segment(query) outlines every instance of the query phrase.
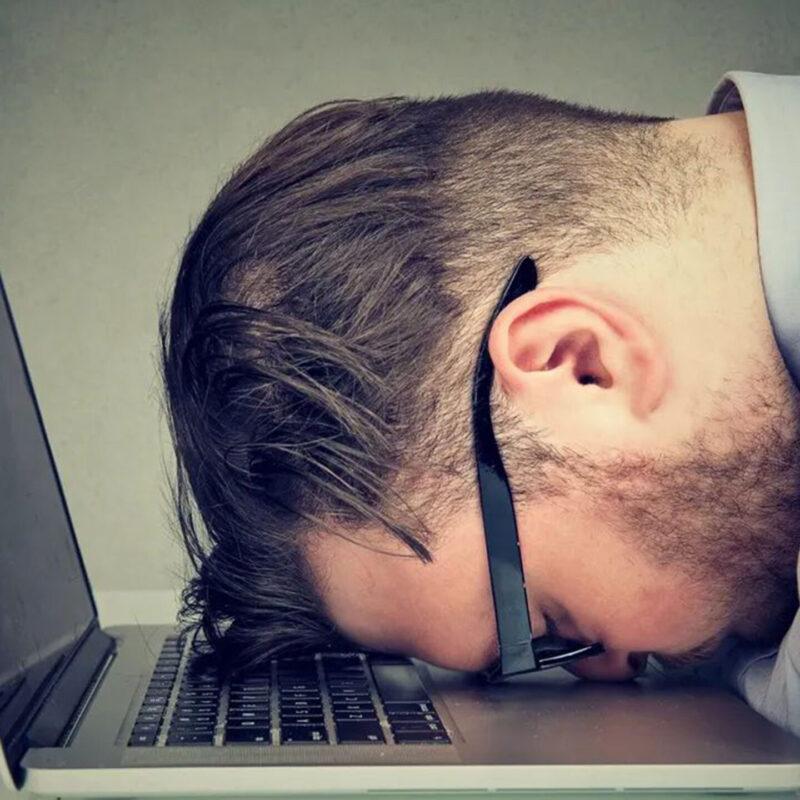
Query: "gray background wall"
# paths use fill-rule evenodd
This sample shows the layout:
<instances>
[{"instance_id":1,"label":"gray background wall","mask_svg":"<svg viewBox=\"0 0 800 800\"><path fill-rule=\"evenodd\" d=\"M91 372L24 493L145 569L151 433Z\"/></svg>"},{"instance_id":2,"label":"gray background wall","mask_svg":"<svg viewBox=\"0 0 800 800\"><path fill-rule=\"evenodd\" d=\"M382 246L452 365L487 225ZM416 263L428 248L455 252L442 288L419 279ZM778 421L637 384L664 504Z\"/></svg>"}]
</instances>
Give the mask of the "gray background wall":
<instances>
[{"instance_id":1,"label":"gray background wall","mask_svg":"<svg viewBox=\"0 0 800 800\"><path fill-rule=\"evenodd\" d=\"M262 139L307 107L330 98L390 94L433 95L504 86L607 107L683 117L701 115L718 80L728 68L800 74L800 2L758 2L558 0L459 2L333 0L329 2L24 2L1 2L0 268L11 298L90 575L97 590L173 590L180 582L181 554L170 533L164 474L171 463L166 430L160 416L156 353L156 308L168 289L183 240L226 173Z\"/></svg>"},{"instance_id":2,"label":"gray background wall","mask_svg":"<svg viewBox=\"0 0 800 800\"><path fill-rule=\"evenodd\" d=\"M101 593L166 589L172 597L180 583L181 554L170 534L164 475L171 462L165 428L159 414L156 362L156 312L176 266L181 244L222 177L264 137L310 105L332 98L403 94L428 96L502 86L606 107L682 117L702 115L716 81L729 69L800 74L800 4L796 0L717 2L687 0L492 2L361 2L350 0L283 2L1 2L0 8L0 269L10 295L91 579Z\"/></svg>"}]
</instances>

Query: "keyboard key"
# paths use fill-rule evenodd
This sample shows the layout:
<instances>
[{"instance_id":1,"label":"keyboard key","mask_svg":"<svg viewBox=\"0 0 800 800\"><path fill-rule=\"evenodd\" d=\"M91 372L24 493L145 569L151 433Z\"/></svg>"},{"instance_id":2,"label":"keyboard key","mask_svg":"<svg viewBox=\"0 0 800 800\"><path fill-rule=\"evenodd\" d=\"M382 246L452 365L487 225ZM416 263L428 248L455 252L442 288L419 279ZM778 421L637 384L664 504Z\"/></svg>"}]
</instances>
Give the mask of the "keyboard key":
<instances>
[{"instance_id":1,"label":"keyboard key","mask_svg":"<svg viewBox=\"0 0 800 800\"><path fill-rule=\"evenodd\" d=\"M232 681L228 684L231 686L237 686L243 688L249 688L270 690L273 685L273 681L268 678L258 680L236 681Z\"/></svg>"},{"instance_id":2,"label":"keyboard key","mask_svg":"<svg viewBox=\"0 0 800 800\"><path fill-rule=\"evenodd\" d=\"M291 718L301 716L322 716L323 712L322 705L309 708L293 708L287 707L279 709L279 715L281 719Z\"/></svg>"},{"instance_id":3,"label":"keyboard key","mask_svg":"<svg viewBox=\"0 0 800 800\"><path fill-rule=\"evenodd\" d=\"M344 698L331 695L331 702L334 707L339 707L350 704L350 705L355 704L366 705L372 708L374 705L371 696L367 695L363 695L354 697L348 697Z\"/></svg>"},{"instance_id":4,"label":"keyboard key","mask_svg":"<svg viewBox=\"0 0 800 800\"><path fill-rule=\"evenodd\" d=\"M222 684L221 678L214 676L194 676L185 672L184 672L182 684L186 686L217 687Z\"/></svg>"},{"instance_id":5,"label":"keyboard key","mask_svg":"<svg viewBox=\"0 0 800 800\"><path fill-rule=\"evenodd\" d=\"M129 746L154 746L157 734L154 732L151 733L133 734L129 741Z\"/></svg>"},{"instance_id":6,"label":"keyboard key","mask_svg":"<svg viewBox=\"0 0 800 800\"><path fill-rule=\"evenodd\" d=\"M203 696L186 696L178 694L177 703L183 705L194 705L198 706L205 705L217 705L219 700L219 695Z\"/></svg>"},{"instance_id":7,"label":"keyboard key","mask_svg":"<svg viewBox=\"0 0 800 800\"><path fill-rule=\"evenodd\" d=\"M324 666L326 675L364 675L364 668L362 663L347 665L337 665L327 661Z\"/></svg>"},{"instance_id":8,"label":"keyboard key","mask_svg":"<svg viewBox=\"0 0 800 800\"><path fill-rule=\"evenodd\" d=\"M209 692L215 692L219 693L221 690L221 684L207 682L184 682L180 686L180 692L189 692L191 691L200 692L204 691Z\"/></svg>"},{"instance_id":9,"label":"keyboard key","mask_svg":"<svg viewBox=\"0 0 800 800\"><path fill-rule=\"evenodd\" d=\"M409 743L451 743L451 742L446 732L428 731L410 731L395 733L394 735L395 741L402 744Z\"/></svg>"},{"instance_id":10,"label":"keyboard key","mask_svg":"<svg viewBox=\"0 0 800 800\"><path fill-rule=\"evenodd\" d=\"M175 708L174 714L192 716L202 716L207 715L216 716L218 707L218 703L201 703L197 704L193 703L183 703L179 702Z\"/></svg>"},{"instance_id":11,"label":"keyboard key","mask_svg":"<svg viewBox=\"0 0 800 800\"><path fill-rule=\"evenodd\" d=\"M159 691L169 693L173 685L173 681L151 680L147 688L147 694L151 692L155 693Z\"/></svg>"},{"instance_id":12,"label":"keyboard key","mask_svg":"<svg viewBox=\"0 0 800 800\"><path fill-rule=\"evenodd\" d=\"M263 728L239 729L230 730L226 730L225 743L242 744L271 744L269 727Z\"/></svg>"},{"instance_id":13,"label":"keyboard key","mask_svg":"<svg viewBox=\"0 0 800 800\"><path fill-rule=\"evenodd\" d=\"M321 715L324 713L321 705L304 708L292 708L290 707L279 709L279 715L282 720L285 719L300 716L308 716Z\"/></svg>"},{"instance_id":14,"label":"keyboard key","mask_svg":"<svg viewBox=\"0 0 800 800\"><path fill-rule=\"evenodd\" d=\"M338 705L358 703L367 703L372 705L372 696L367 692L362 692L356 695L341 696L331 692L331 697L332 703Z\"/></svg>"},{"instance_id":15,"label":"keyboard key","mask_svg":"<svg viewBox=\"0 0 800 800\"><path fill-rule=\"evenodd\" d=\"M370 687L365 683L359 685L337 686L328 684L328 692L331 696L342 697L349 697L367 694L371 696Z\"/></svg>"},{"instance_id":16,"label":"keyboard key","mask_svg":"<svg viewBox=\"0 0 800 800\"><path fill-rule=\"evenodd\" d=\"M212 685L191 685L181 684L179 691L179 695L190 696L219 695L222 689Z\"/></svg>"},{"instance_id":17,"label":"keyboard key","mask_svg":"<svg viewBox=\"0 0 800 800\"><path fill-rule=\"evenodd\" d=\"M294 713L298 714L303 713L322 713L322 704L318 701L317 703L297 704L292 703L282 704L280 707L281 713Z\"/></svg>"},{"instance_id":18,"label":"keyboard key","mask_svg":"<svg viewBox=\"0 0 800 800\"><path fill-rule=\"evenodd\" d=\"M357 655L328 655L323 657L323 662L326 667L339 665L344 666L359 665L363 664L362 659Z\"/></svg>"},{"instance_id":19,"label":"keyboard key","mask_svg":"<svg viewBox=\"0 0 800 800\"><path fill-rule=\"evenodd\" d=\"M326 681L354 680L352 681L366 680L366 674L363 670L353 671L337 671L333 672L329 670L325 672Z\"/></svg>"},{"instance_id":20,"label":"keyboard key","mask_svg":"<svg viewBox=\"0 0 800 800\"><path fill-rule=\"evenodd\" d=\"M310 700L319 699L321 695L320 691L285 691L281 690L279 694L281 700L301 700L306 699Z\"/></svg>"},{"instance_id":21,"label":"keyboard key","mask_svg":"<svg viewBox=\"0 0 800 800\"><path fill-rule=\"evenodd\" d=\"M163 692L157 691L152 692L148 691L145 695L143 704L152 705L164 705L168 702L169 696Z\"/></svg>"},{"instance_id":22,"label":"keyboard key","mask_svg":"<svg viewBox=\"0 0 800 800\"><path fill-rule=\"evenodd\" d=\"M354 688L360 690L368 690L369 685L367 681L363 679L328 679L327 682L328 687L332 689L337 689Z\"/></svg>"},{"instance_id":23,"label":"keyboard key","mask_svg":"<svg viewBox=\"0 0 800 800\"><path fill-rule=\"evenodd\" d=\"M136 719L136 724L141 723L160 722L164 714L158 713L144 713L146 714L139 713Z\"/></svg>"},{"instance_id":24,"label":"keyboard key","mask_svg":"<svg viewBox=\"0 0 800 800\"><path fill-rule=\"evenodd\" d=\"M254 722L258 725L265 725L269 727L271 718L269 714L260 714L255 717L241 717L235 714L232 716L228 714L227 724L229 728L231 727L235 727L243 722Z\"/></svg>"},{"instance_id":25,"label":"keyboard key","mask_svg":"<svg viewBox=\"0 0 800 800\"><path fill-rule=\"evenodd\" d=\"M267 681L271 680L271 669L269 665L266 665L262 668L256 668L245 673L240 673L234 677L234 681L240 681L244 682L256 680L260 680Z\"/></svg>"},{"instance_id":26,"label":"keyboard key","mask_svg":"<svg viewBox=\"0 0 800 800\"><path fill-rule=\"evenodd\" d=\"M438 715L434 713L428 714L419 714L397 715L387 715L391 725L398 722L411 721L440 722Z\"/></svg>"},{"instance_id":27,"label":"keyboard key","mask_svg":"<svg viewBox=\"0 0 800 800\"><path fill-rule=\"evenodd\" d=\"M281 716L281 723L285 725L297 725L322 724L324 718L322 713L318 714L308 715L293 715Z\"/></svg>"},{"instance_id":28,"label":"keyboard key","mask_svg":"<svg viewBox=\"0 0 800 800\"><path fill-rule=\"evenodd\" d=\"M315 670L311 671L300 671L288 673L282 672L278 672L278 680L281 685L289 685L297 683L318 683L319 677L317 672Z\"/></svg>"},{"instance_id":29,"label":"keyboard key","mask_svg":"<svg viewBox=\"0 0 800 800\"><path fill-rule=\"evenodd\" d=\"M175 708L173 713L176 716L195 717L201 717L208 716L216 718L218 713L218 708L217 704L205 706L188 706L179 704Z\"/></svg>"},{"instance_id":30,"label":"keyboard key","mask_svg":"<svg viewBox=\"0 0 800 800\"><path fill-rule=\"evenodd\" d=\"M216 715L198 714L179 714L172 717L172 724L185 725L197 725L208 724L212 725L216 724Z\"/></svg>"},{"instance_id":31,"label":"keyboard key","mask_svg":"<svg viewBox=\"0 0 800 800\"><path fill-rule=\"evenodd\" d=\"M355 703L343 702L334 702L333 704L334 712L339 711L343 712L347 711L360 712L373 711L374 707L371 702L359 702Z\"/></svg>"},{"instance_id":32,"label":"keyboard key","mask_svg":"<svg viewBox=\"0 0 800 800\"><path fill-rule=\"evenodd\" d=\"M228 708L235 708L241 711L256 711L262 708L269 708L269 700L263 700L259 701L251 700L241 700L236 697L231 697L228 701Z\"/></svg>"},{"instance_id":33,"label":"keyboard key","mask_svg":"<svg viewBox=\"0 0 800 800\"><path fill-rule=\"evenodd\" d=\"M228 729L247 729L264 727L268 720L262 719L229 720L228 719L227 726Z\"/></svg>"},{"instance_id":34,"label":"keyboard key","mask_svg":"<svg viewBox=\"0 0 800 800\"><path fill-rule=\"evenodd\" d=\"M281 697L279 703L279 707L298 707L321 706L322 701L321 696L316 697L306 698Z\"/></svg>"},{"instance_id":35,"label":"keyboard key","mask_svg":"<svg viewBox=\"0 0 800 800\"><path fill-rule=\"evenodd\" d=\"M286 691L314 691L319 690L319 683L315 680L294 681L279 681L279 689L281 692Z\"/></svg>"},{"instance_id":36,"label":"keyboard key","mask_svg":"<svg viewBox=\"0 0 800 800\"><path fill-rule=\"evenodd\" d=\"M374 711L370 712L341 712L334 709L334 719L337 721L351 721L376 720L377 716Z\"/></svg>"},{"instance_id":37,"label":"keyboard key","mask_svg":"<svg viewBox=\"0 0 800 800\"><path fill-rule=\"evenodd\" d=\"M166 743L169 746L184 746L213 745L213 735L207 734L182 733L169 736Z\"/></svg>"},{"instance_id":38,"label":"keyboard key","mask_svg":"<svg viewBox=\"0 0 800 800\"><path fill-rule=\"evenodd\" d=\"M263 703L268 702L271 696L271 692L258 690L260 691L234 689L230 689L229 694L229 699L244 702L252 702Z\"/></svg>"},{"instance_id":39,"label":"keyboard key","mask_svg":"<svg viewBox=\"0 0 800 800\"><path fill-rule=\"evenodd\" d=\"M384 702L383 704L387 714L404 714L421 712L425 713L434 711L433 703L429 701L425 702Z\"/></svg>"},{"instance_id":40,"label":"keyboard key","mask_svg":"<svg viewBox=\"0 0 800 800\"><path fill-rule=\"evenodd\" d=\"M340 743L372 743L385 742L385 740L381 726L377 721L373 722L365 721L348 721L344 722L337 722L336 726L337 736Z\"/></svg>"},{"instance_id":41,"label":"keyboard key","mask_svg":"<svg viewBox=\"0 0 800 800\"><path fill-rule=\"evenodd\" d=\"M199 720L206 719L216 720L218 715L216 707L210 708L204 708L198 709L190 708L176 707L173 713L173 720L181 719L182 720L195 722Z\"/></svg>"},{"instance_id":42,"label":"keyboard key","mask_svg":"<svg viewBox=\"0 0 800 800\"><path fill-rule=\"evenodd\" d=\"M307 743L328 742L327 732L323 725L292 726L282 726L281 731L281 741L283 744L298 743Z\"/></svg>"},{"instance_id":43,"label":"keyboard key","mask_svg":"<svg viewBox=\"0 0 800 800\"><path fill-rule=\"evenodd\" d=\"M192 677L202 678L213 677L218 677L218 672L213 664L209 664L205 665L201 663L201 659L191 656L187 665L186 674Z\"/></svg>"},{"instance_id":44,"label":"keyboard key","mask_svg":"<svg viewBox=\"0 0 800 800\"><path fill-rule=\"evenodd\" d=\"M261 702L265 701L270 697L270 693L266 690L262 691L235 689L231 689L229 695L232 699L243 700L253 702Z\"/></svg>"},{"instance_id":45,"label":"keyboard key","mask_svg":"<svg viewBox=\"0 0 800 800\"><path fill-rule=\"evenodd\" d=\"M307 668L316 664L315 654L286 654L278 659L278 669Z\"/></svg>"},{"instance_id":46,"label":"keyboard key","mask_svg":"<svg viewBox=\"0 0 800 800\"><path fill-rule=\"evenodd\" d=\"M264 680L260 681L232 681L228 684L230 688L234 689L258 691L269 691L272 687L273 683L269 680Z\"/></svg>"},{"instance_id":47,"label":"keyboard key","mask_svg":"<svg viewBox=\"0 0 800 800\"><path fill-rule=\"evenodd\" d=\"M154 733L158 733L157 732L159 728L159 723L152 722L148 723L138 723L138 722L134 725L133 732L134 735Z\"/></svg>"},{"instance_id":48,"label":"keyboard key","mask_svg":"<svg viewBox=\"0 0 800 800\"><path fill-rule=\"evenodd\" d=\"M213 738L215 730L215 726L203 725L194 726L192 725L175 725L170 728L169 733L170 738L181 735L192 735L205 736Z\"/></svg>"},{"instance_id":49,"label":"keyboard key","mask_svg":"<svg viewBox=\"0 0 800 800\"><path fill-rule=\"evenodd\" d=\"M166 706L166 703L156 704L146 703L148 704L143 704L140 708L139 713L154 714L152 713L162 714Z\"/></svg>"},{"instance_id":50,"label":"keyboard key","mask_svg":"<svg viewBox=\"0 0 800 800\"><path fill-rule=\"evenodd\" d=\"M390 723L393 733L400 733L431 730L434 731L445 731L444 725L440 722L412 721L404 722Z\"/></svg>"},{"instance_id":51,"label":"keyboard key","mask_svg":"<svg viewBox=\"0 0 800 800\"><path fill-rule=\"evenodd\" d=\"M181 689L177 695L177 702L181 703L208 702L217 703L221 696L221 691L209 691L187 690Z\"/></svg>"},{"instance_id":52,"label":"keyboard key","mask_svg":"<svg viewBox=\"0 0 800 800\"><path fill-rule=\"evenodd\" d=\"M193 708L216 708L218 704L218 697L185 697L179 696L176 705L180 707L188 709Z\"/></svg>"},{"instance_id":53,"label":"keyboard key","mask_svg":"<svg viewBox=\"0 0 800 800\"><path fill-rule=\"evenodd\" d=\"M217 715L216 710L203 714L188 714L183 711L176 711L172 717L172 725L217 725Z\"/></svg>"},{"instance_id":54,"label":"keyboard key","mask_svg":"<svg viewBox=\"0 0 800 800\"><path fill-rule=\"evenodd\" d=\"M244 715L251 715L256 717L261 716L269 717L271 714L271 709L269 705L254 707L256 708L244 708L229 705L227 713L229 717L233 717L248 718Z\"/></svg>"},{"instance_id":55,"label":"keyboard key","mask_svg":"<svg viewBox=\"0 0 800 800\"><path fill-rule=\"evenodd\" d=\"M279 662L278 667L278 677L281 678L306 677L312 676L316 677L318 673L315 663L310 663L306 666L300 667L288 667Z\"/></svg>"},{"instance_id":56,"label":"keyboard key","mask_svg":"<svg viewBox=\"0 0 800 800\"><path fill-rule=\"evenodd\" d=\"M270 711L262 712L248 711L246 712L235 712L233 713L229 712L227 718L229 723L234 721L238 721L250 719L259 720L266 720L268 724L270 717Z\"/></svg>"},{"instance_id":57,"label":"keyboard key","mask_svg":"<svg viewBox=\"0 0 800 800\"><path fill-rule=\"evenodd\" d=\"M269 696L266 695L262 697L235 697L229 696L228 702L230 706L234 706L246 710L269 708L271 704Z\"/></svg>"},{"instance_id":58,"label":"keyboard key","mask_svg":"<svg viewBox=\"0 0 800 800\"><path fill-rule=\"evenodd\" d=\"M302 716L318 714L320 715L324 712L321 703L310 706L297 707L290 705L283 705L279 707L279 714L281 718L293 716Z\"/></svg>"}]
</instances>

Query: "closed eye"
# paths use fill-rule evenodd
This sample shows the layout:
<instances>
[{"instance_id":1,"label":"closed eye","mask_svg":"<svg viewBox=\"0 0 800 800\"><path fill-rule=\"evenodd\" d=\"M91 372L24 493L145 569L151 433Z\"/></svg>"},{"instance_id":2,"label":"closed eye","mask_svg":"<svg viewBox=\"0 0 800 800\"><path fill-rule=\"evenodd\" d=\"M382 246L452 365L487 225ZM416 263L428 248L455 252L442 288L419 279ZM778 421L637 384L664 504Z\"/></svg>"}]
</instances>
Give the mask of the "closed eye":
<instances>
[{"instance_id":1,"label":"closed eye","mask_svg":"<svg viewBox=\"0 0 800 800\"><path fill-rule=\"evenodd\" d=\"M551 619L548 615L543 613L543 617L545 622L545 634L549 636L560 638L562 639L565 638L560 632L554 620Z\"/></svg>"},{"instance_id":2,"label":"closed eye","mask_svg":"<svg viewBox=\"0 0 800 800\"><path fill-rule=\"evenodd\" d=\"M543 613L546 629L546 634L552 636L571 642L576 642L580 644L590 644L582 639L576 639L566 636L559 630L556 622L550 618L547 614Z\"/></svg>"}]
</instances>

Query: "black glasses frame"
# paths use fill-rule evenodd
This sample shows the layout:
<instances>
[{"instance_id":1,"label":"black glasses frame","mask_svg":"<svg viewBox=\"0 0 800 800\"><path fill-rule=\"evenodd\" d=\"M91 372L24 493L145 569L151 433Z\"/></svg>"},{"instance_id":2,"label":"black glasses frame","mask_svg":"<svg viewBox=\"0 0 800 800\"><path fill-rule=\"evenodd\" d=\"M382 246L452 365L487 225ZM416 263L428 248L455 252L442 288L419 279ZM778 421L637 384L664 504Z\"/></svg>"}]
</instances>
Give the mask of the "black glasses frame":
<instances>
[{"instance_id":1,"label":"black glasses frame","mask_svg":"<svg viewBox=\"0 0 800 800\"><path fill-rule=\"evenodd\" d=\"M500 651L499 659L480 674L488 683L498 683L512 676L559 666L605 652L601 643L586 644L547 633L534 639L529 614L512 493L493 430L490 406L494 369L488 350L489 333L499 313L511 302L537 286L538 280L535 260L526 255L516 265L490 318L482 339L474 375L472 401L472 420L478 482Z\"/></svg>"}]
</instances>

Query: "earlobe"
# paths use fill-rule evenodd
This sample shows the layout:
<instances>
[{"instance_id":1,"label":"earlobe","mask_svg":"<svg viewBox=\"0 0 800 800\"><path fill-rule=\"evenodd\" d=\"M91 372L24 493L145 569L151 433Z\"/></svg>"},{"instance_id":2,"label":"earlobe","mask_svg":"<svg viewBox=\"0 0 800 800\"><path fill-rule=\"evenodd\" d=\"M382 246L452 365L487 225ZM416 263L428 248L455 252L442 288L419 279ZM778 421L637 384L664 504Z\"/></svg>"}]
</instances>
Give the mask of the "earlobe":
<instances>
[{"instance_id":1,"label":"earlobe","mask_svg":"<svg viewBox=\"0 0 800 800\"><path fill-rule=\"evenodd\" d=\"M577 411L585 404L602 402L604 408L614 405L641 420L657 408L666 389L668 370L662 349L647 325L630 310L607 297L600 297L588 290L540 286L513 301L497 317L490 333L488 346L498 380L505 391L521 406L535 412L559 402Z\"/></svg>"}]
</instances>

